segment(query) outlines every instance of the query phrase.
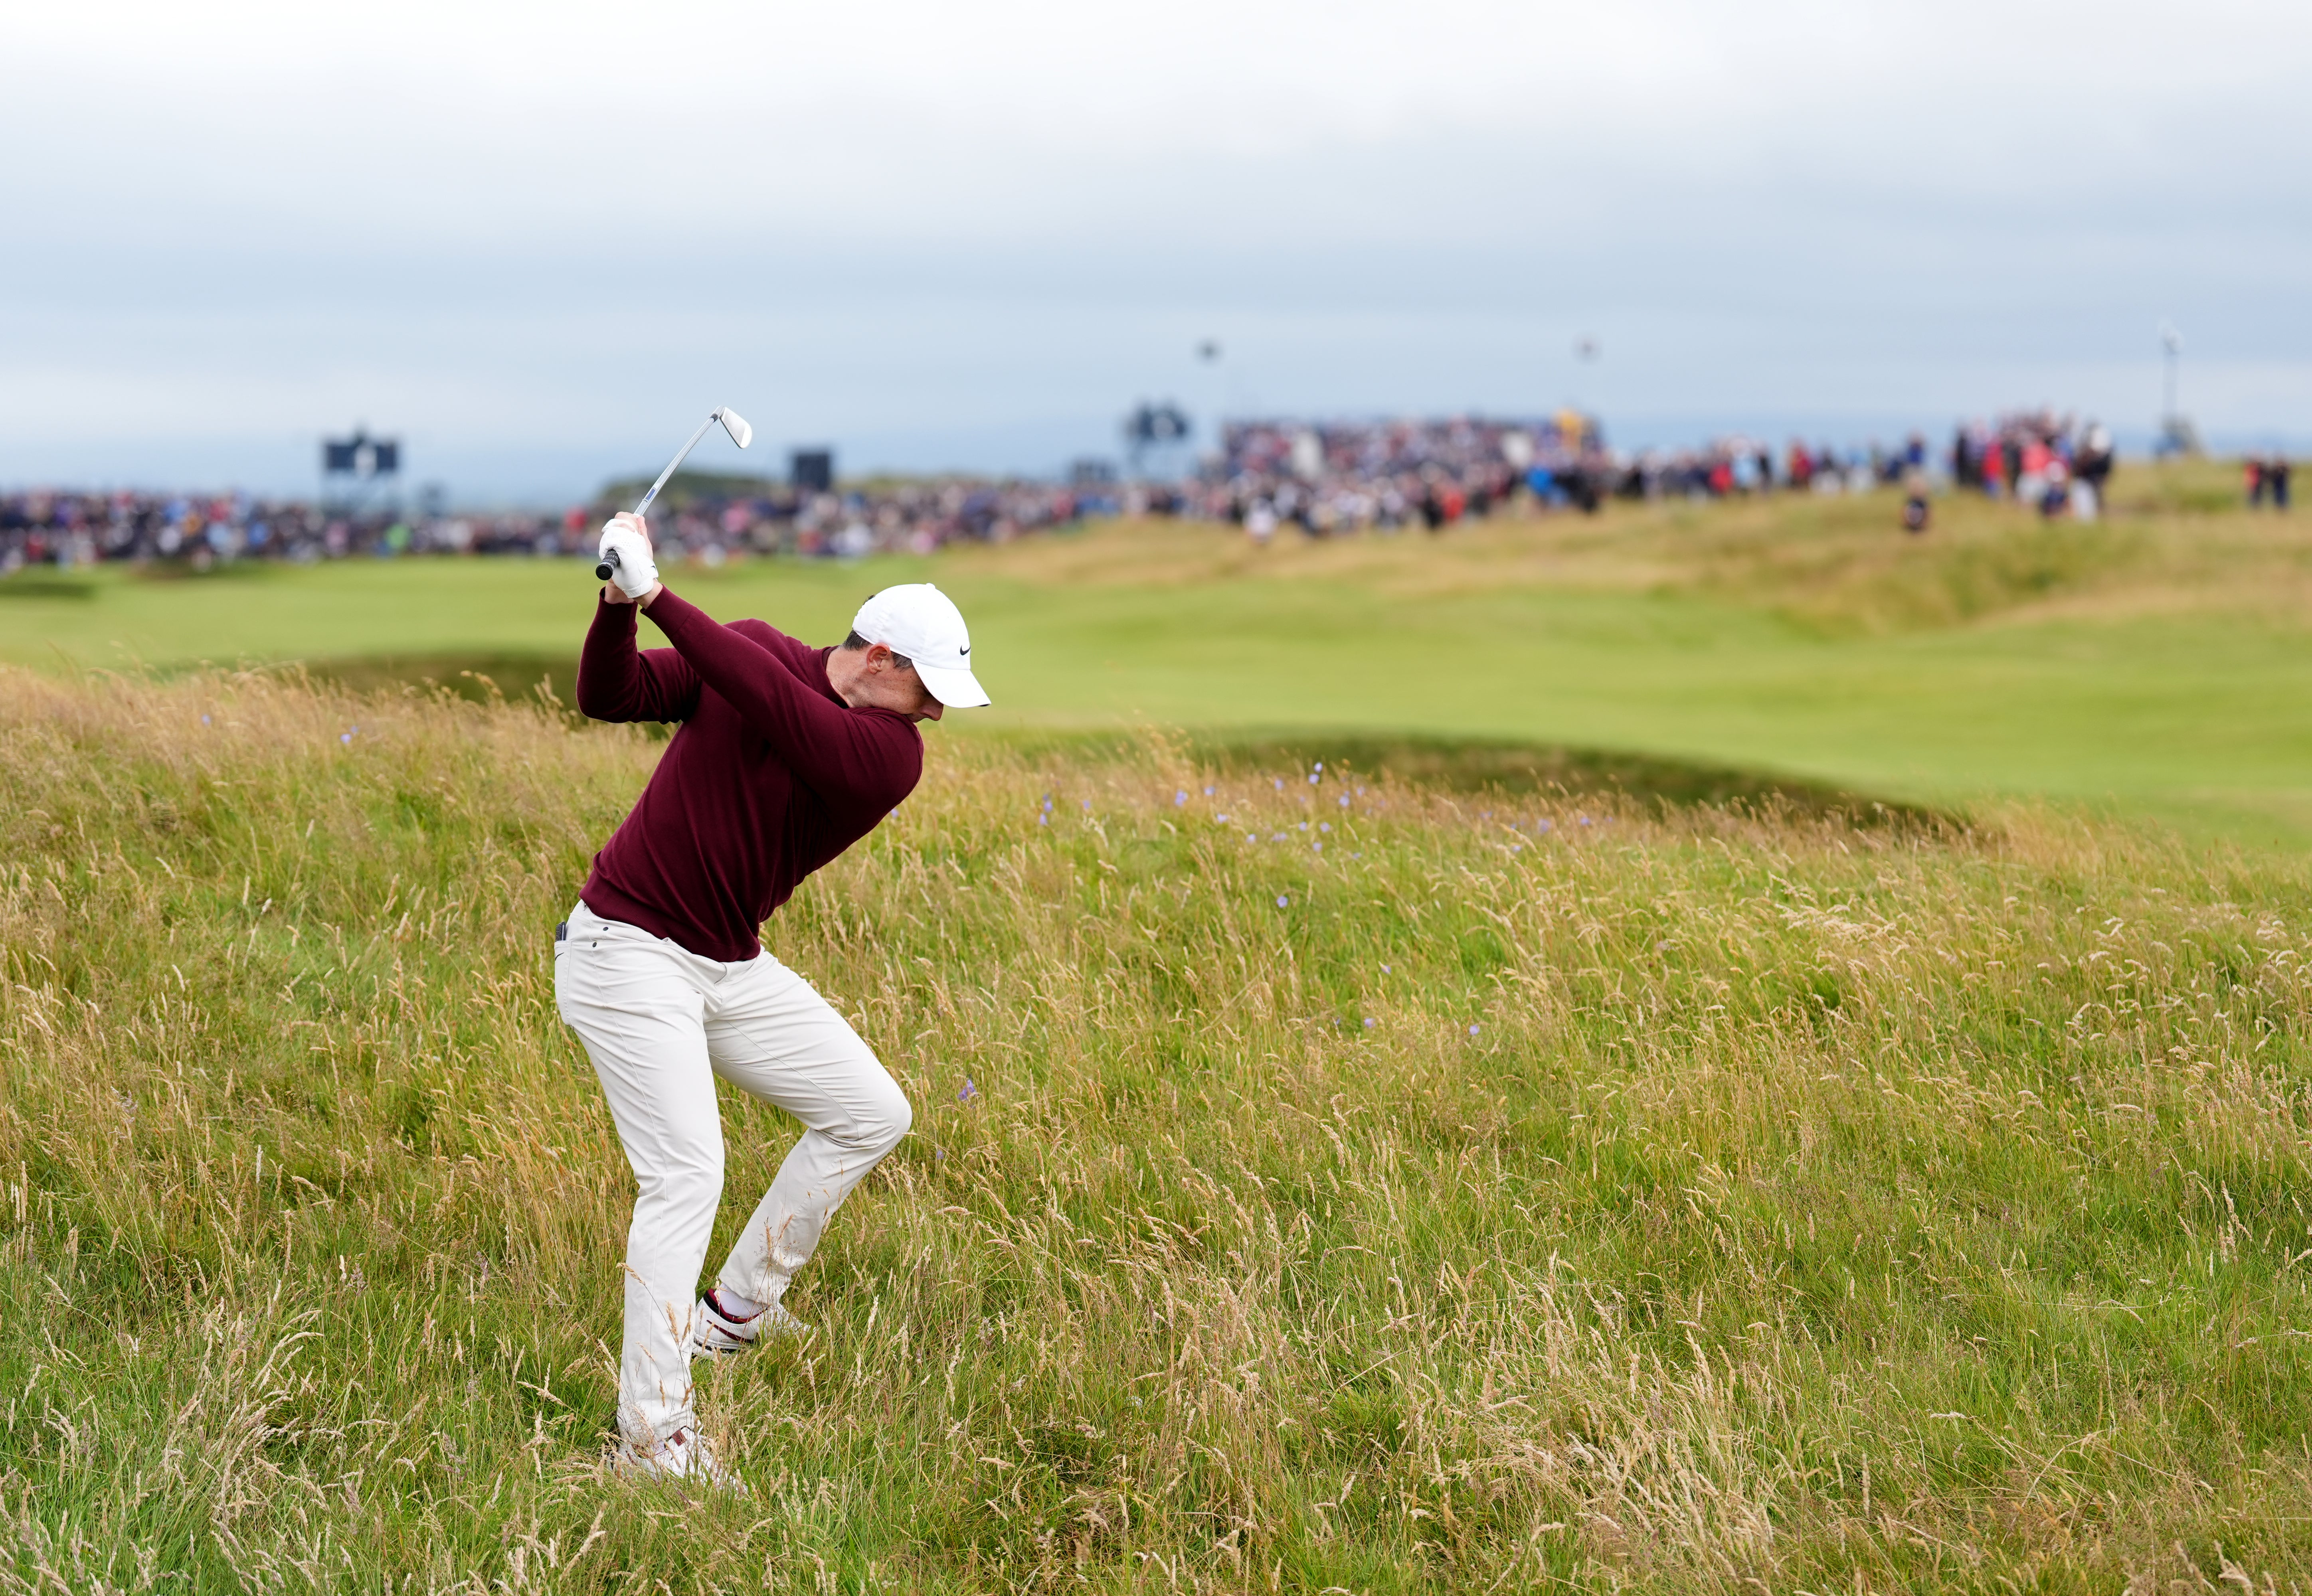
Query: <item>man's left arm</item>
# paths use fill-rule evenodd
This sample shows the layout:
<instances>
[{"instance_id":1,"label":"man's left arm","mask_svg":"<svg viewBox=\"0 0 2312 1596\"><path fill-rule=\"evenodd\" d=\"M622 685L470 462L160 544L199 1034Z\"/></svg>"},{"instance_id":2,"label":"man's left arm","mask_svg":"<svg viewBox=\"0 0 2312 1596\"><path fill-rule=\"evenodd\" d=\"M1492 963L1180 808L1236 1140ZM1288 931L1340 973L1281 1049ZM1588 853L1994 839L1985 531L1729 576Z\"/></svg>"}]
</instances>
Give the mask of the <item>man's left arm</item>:
<instances>
[{"instance_id":1,"label":"man's left arm","mask_svg":"<svg viewBox=\"0 0 2312 1596\"><path fill-rule=\"evenodd\" d=\"M920 741L905 721L894 716L851 710L831 701L805 684L774 653L691 606L661 584L646 603L646 612L705 685L730 702L749 726L766 738L783 763L823 798L878 802L896 799L889 791L894 757L904 749L909 763L920 768Z\"/></svg>"},{"instance_id":2,"label":"man's left arm","mask_svg":"<svg viewBox=\"0 0 2312 1596\"><path fill-rule=\"evenodd\" d=\"M605 589L582 652L575 686L578 708L591 720L609 721L686 721L696 712L700 685L697 676L673 650L655 650L642 653L636 647L635 607L608 598L616 589Z\"/></svg>"}]
</instances>

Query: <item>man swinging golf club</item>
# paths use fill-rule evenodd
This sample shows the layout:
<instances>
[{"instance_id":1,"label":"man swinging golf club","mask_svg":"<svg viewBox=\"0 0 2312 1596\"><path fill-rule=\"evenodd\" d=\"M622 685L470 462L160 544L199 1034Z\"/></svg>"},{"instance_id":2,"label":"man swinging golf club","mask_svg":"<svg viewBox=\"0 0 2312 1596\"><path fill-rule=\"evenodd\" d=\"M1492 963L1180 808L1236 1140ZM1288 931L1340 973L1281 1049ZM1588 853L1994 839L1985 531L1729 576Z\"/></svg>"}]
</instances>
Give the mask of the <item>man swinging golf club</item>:
<instances>
[{"instance_id":1,"label":"man swinging golf club","mask_svg":"<svg viewBox=\"0 0 2312 1596\"><path fill-rule=\"evenodd\" d=\"M617 1464L637 1474L731 1483L696 1427L689 1361L804 1329L781 1304L791 1278L810 1257L830 1214L910 1128L911 1108L887 1071L835 1007L759 946L757 928L806 877L873 829L917 784L923 762L918 722L990 702L970 669L968 632L955 605L929 583L890 587L866 601L841 647L813 650L757 619L722 625L660 584L643 520L623 513L606 527L600 546L614 580L601 590L576 679L579 707L597 720L681 722L631 814L601 850L555 946L557 1007L590 1053L639 1188L626 1258ZM790 1112L805 1127L704 1299L695 1291L722 1190L723 1152L714 1076ZM638 651L636 615L644 609L674 647Z\"/></svg>"}]
</instances>

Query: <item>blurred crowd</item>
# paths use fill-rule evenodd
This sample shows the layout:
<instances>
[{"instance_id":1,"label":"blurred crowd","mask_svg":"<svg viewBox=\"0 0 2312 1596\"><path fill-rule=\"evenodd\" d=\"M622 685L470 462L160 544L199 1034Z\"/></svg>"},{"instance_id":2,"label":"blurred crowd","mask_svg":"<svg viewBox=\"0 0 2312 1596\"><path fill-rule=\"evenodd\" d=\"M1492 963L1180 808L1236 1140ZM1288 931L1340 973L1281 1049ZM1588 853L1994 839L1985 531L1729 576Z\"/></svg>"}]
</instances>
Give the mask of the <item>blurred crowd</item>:
<instances>
[{"instance_id":1,"label":"blurred crowd","mask_svg":"<svg viewBox=\"0 0 2312 1596\"><path fill-rule=\"evenodd\" d=\"M1697 449L1651 449L1634 453L1608 449L1597 420L1570 411L1541 420L1485 419L1318 423L1282 420L1233 423L1224 431L1222 449L1188 494L1187 512L1235 522L1263 541L1288 524L1311 536L1416 525L1433 529L1508 505L1595 511L1606 499L1720 498L1785 490L1821 493L1856 492L1913 481L1931 468L1926 440L1915 434L1896 450L1874 445L1846 450L1793 440L1780 456L1765 442L1742 436L1721 438Z\"/></svg>"},{"instance_id":2,"label":"blurred crowd","mask_svg":"<svg viewBox=\"0 0 2312 1596\"><path fill-rule=\"evenodd\" d=\"M2112 435L2104 425L2041 410L1960 424L1948 455L1938 458L1922 434L1914 433L1896 448L1873 443L1845 449L1793 439L1780 452L1762 440L1736 434L1688 449L1610 449L1594 419L1570 413L1542 421L1480 419L1322 424L1288 421L1234 423L1225 431L1222 449L1190 495L1189 512L1237 522L1262 541L1289 524L1310 535L1418 524L1432 529L1512 503L1595 510L1603 500L1714 499L1782 492L1838 493L1897 488L1922 508L1930 491L1950 484L2027 504L2044 515L2096 519L2115 458ZM2286 465L2250 462L2251 501L2286 503Z\"/></svg>"},{"instance_id":3,"label":"blurred crowd","mask_svg":"<svg viewBox=\"0 0 2312 1596\"><path fill-rule=\"evenodd\" d=\"M406 513L392 508L357 509L248 496L33 491L0 495L0 575L42 563L66 567L106 561L162 561L205 570L218 563L251 558L303 563L348 557L393 557L430 553L556 555L591 552L600 523L618 505L597 504L558 512ZM881 552L927 553L956 540L998 541L1098 514L1169 507L1168 495L1105 484L1083 491L1048 484L950 480L899 483L848 492L687 493L656 509L650 519L664 559L698 558L712 565L747 554L854 557Z\"/></svg>"},{"instance_id":4,"label":"blurred crowd","mask_svg":"<svg viewBox=\"0 0 2312 1596\"><path fill-rule=\"evenodd\" d=\"M1597 420L1568 409L1551 417L1319 423L1273 420L1228 423L1216 455L1186 484L1117 484L1108 468L1081 470L1071 483L901 478L819 493L739 479L679 480L651 517L662 560L716 563L753 554L853 558L880 553L928 554L955 542L995 542L1112 514L1173 515L1234 523L1262 542L1288 527L1313 537L1416 526L1433 531L1502 509L1596 510L1604 500L1715 499L1782 492L1832 493L1902 487L1924 522L1925 494L1945 484L2084 520L2098 516L2115 454L2108 428L2045 410L1961 423L1940 459L1917 433L1895 449L1768 442L1735 435L1694 449L1608 449ZM597 526L619 505L607 501L559 512L418 513L223 495L31 492L0 495L0 576L36 564L67 566L119 560L174 562L197 569L245 557L297 562L434 553L571 555L592 551ZM2264 452L2245 460L2246 498L2252 506L2289 507L2290 467L2284 456Z\"/></svg>"},{"instance_id":5,"label":"blurred crowd","mask_svg":"<svg viewBox=\"0 0 2312 1596\"><path fill-rule=\"evenodd\" d=\"M651 518L661 560L697 556L712 563L749 553L854 558L881 553L929 554L955 542L1004 542L1020 535L1073 524L1086 518L1150 509L1149 491L1104 483L1082 486L1036 482L933 478L894 480L839 492L801 493L790 490L690 493L655 510ZM623 505L605 503L595 507L592 525Z\"/></svg>"},{"instance_id":6,"label":"blurred crowd","mask_svg":"<svg viewBox=\"0 0 2312 1596\"><path fill-rule=\"evenodd\" d=\"M1625 499L1717 498L1782 490L1826 493L1868 492L1878 486L1899 484L1928 467L1928 446L1922 435L1913 434L1900 449L1887 449L1875 442L1843 450L1829 443L1791 440L1779 458L1770 443L1739 435L1715 440L1699 449L1653 449L1618 461L1612 491Z\"/></svg>"},{"instance_id":7,"label":"blurred crowd","mask_svg":"<svg viewBox=\"0 0 2312 1596\"><path fill-rule=\"evenodd\" d=\"M1596 509L1612 467L1596 420L1569 411L1539 420L1459 418L1325 423L1280 420L1230 423L1223 427L1221 449L1185 494L1184 513L1238 523L1263 542L1288 524L1315 536L1419 524L1432 531L1468 516L1480 517L1523 494L1538 502Z\"/></svg>"},{"instance_id":8,"label":"blurred crowd","mask_svg":"<svg viewBox=\"0 0 2312 1596\"><path fill-rule=\"evenodd\" d=\"M2034 508L2048 518L2066 514L2090 520L2099 514L2116 457L2112 434L2103 424L2043 411L2010 413L1991 422L1978 420L1960 424L1955 432L1950 458L1950 477L1956 485Z\"/></svg>"},{"instance_id":9,"label":"blurred crowd","mask_svg":"<svg viewBox=\"0 0 2312 1596\"><path fill-rule=\"evenodd\" d=\"M454 517L334 510L312 503L258 499L245 495L35 492L0 495L0 573L46 562L65 566L117 560L183 562L201 570L217 562L249 557L307 562L359 554L397 554L433 551L493 553L561 552L564 518L533 513Z\"/></svg>"}]
</instances>

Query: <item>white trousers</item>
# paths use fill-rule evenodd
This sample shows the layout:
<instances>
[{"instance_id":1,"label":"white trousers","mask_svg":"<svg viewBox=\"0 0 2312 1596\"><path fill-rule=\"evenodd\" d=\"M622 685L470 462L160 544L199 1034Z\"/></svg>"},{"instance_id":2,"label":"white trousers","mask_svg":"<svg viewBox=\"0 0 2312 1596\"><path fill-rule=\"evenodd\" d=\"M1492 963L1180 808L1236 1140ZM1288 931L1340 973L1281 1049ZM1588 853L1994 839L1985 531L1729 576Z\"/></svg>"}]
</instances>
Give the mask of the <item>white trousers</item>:
<instances>
[{"instance_id":1,"label":"white trousers","mask_svg":"<svg viewBox=\"0 0 2312 1596\"><path fill-rule=\"evenodd\" d=\"M705 959L636 927L600 918L582 903L570 914L567 937L555 945L558 1011L582 1040L601 1083L638 1187L626 1259L619 1424L638 1443L666 1439L694 1422L688 1350L697 1286L723 1185L723 1145L714 1078L717 1076L792 1114L806 1127L721 1269L719 1284L758 1303L775 1302L816 1247L828 1217L909 1129L913 1114L898 1086L843 1016L804 981L766 953L740 964Z\"/></svg>"}]
</instances>

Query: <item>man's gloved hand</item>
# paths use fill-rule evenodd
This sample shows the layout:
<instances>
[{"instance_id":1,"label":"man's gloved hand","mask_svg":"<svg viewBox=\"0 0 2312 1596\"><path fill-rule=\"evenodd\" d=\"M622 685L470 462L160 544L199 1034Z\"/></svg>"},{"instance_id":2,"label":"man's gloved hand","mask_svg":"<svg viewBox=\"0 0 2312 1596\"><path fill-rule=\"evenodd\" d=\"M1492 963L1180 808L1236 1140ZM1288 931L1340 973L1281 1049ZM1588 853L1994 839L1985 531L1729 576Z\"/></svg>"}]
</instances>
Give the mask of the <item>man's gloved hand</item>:
<instances>
[{"instance_id":1,"label":"man's gloved hand","mask_svg":"<svg viewBox=\"0 0 2312 1596\"><path fill-rule=\"evenodd\" d=\"M659 580L650 543L640 519L630 513L621 513L604 525L599 547L598 559L608 558L614 551L617 558L610 579L628 599L639 599L648 595Z\"/></svg>"}]
</instances>

